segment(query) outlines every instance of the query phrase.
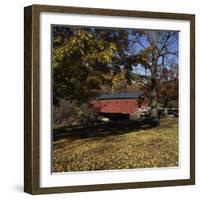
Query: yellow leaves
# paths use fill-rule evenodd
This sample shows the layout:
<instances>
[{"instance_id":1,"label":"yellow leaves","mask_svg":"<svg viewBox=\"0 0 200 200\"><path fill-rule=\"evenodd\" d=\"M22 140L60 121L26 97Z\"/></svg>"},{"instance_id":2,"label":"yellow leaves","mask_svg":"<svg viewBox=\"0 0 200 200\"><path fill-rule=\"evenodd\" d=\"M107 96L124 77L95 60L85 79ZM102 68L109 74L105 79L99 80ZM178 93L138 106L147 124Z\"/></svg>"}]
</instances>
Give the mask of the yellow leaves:
<instances>
[{"instance_id":1,"label":"yellow leaves","mask_svg":"<svg viewBox=\"0 0 200 200\"><path fill-rule=\"evenodd\" d=\"M120 83L124 80L125 80L125 74L123 72L119 72L121 73L118 73L114 76L113 81L112 81L114 85Z\"/></svg>"},{"instance_id":2,"label":"yellow leaves","mask_svg":"<svg viewBox=\"0 0 200 200\"><path fill-rule=\"evenodd\" d=\"M143 57L141 58L143 62L147 62L148 60L147 56L143 55Z\"/></svg>"},{"instance_id":3,"label":"yellow leaves","mask_svg":"<svg viewBox=\"0 0 200 200\"><path fill-rule=\"evenodd\" d=\"M149 62L150 60L149 56L147 52L141 51L143 52L141 52L137 55L137 59L136 59L138 63L143 64L145 64Z\"/></svg>"},{"instance_id":4,"label":"yellow leaves","mask_svg":"<svg viewBox=\"0 0 200 200\"><path fill-rule=\"evenodd\" d=\"M92 138L79 139L73 138L57 141L53 145L54 149L53 153L54 157L54 171L71 171L94 170L122 169L129 168L142 168L165 167L172 167L178 165L178 123L176 118L166 118L161 120L160 126L155 128L151 128L140 131L130 131L130 132L118 135L112 135L102 136L100 131L97 141ZM62 144L62 148L55 148L60 144ZM87 130L91 132L92 128Z\"/></svg>"},{"instance_id":5,"label":"yellow leaves","mask_svg":"<svg viewBox=\"0 0 200 200\"><path fill-rule=\"evenodd\" d=\"M116 46L115 44L104 39L100 38L91 31L87 31L83 29L73 31L73 34L66 38L64 43L54 47L53 52L53 67L55 70L54 76L54 80L56 80L56 86L61 94L71 98L72 100L81 101L87 101L97 95L97 91L101 90L101 85L108 82L104 75L110 73L110 68L109 64L111 64L115 55ZM80 91L77 94L76 90Z\"/></svg>"},{"instance_id":6,"label":"yellow leaves","mask_svg":"<svg viewBox=\"0 0 200 200\"><path fill-rule=\"evenodd\" d=\"M117 48L116 44L112 43L110 43L110 47L113 51L117 50Z\"/></svg>"},{"instance_id":7,"label":"yellow leaves","mask_svg":"<svg viewBox=\"0 0 200 200\"><path fill-rule=\"evenodd\" d=\"M94 64L97 62L104 64L107 64L112 63L115 51L116 51L116 45L113 43L109 43L106 41L102 39L98 39L94 37L94 36L91 32L84 30L81 29L76 31L74 36L70 37L66 42L66 43L61 46L58 47L53 50L53 58L54 62L58 65L65 59L63 58L68 58L68 59L70 63L74 56L75 58L79 57L79 60L81 60L85 63L89 63Z\"/></svg>"},{"instance_id":8,"label":"yellow leaves","mask_svg":"<svg viewBox=\"0 0 200 200\"><path fill-rule=\"evenodd\" d=\"M58 36L53 39L53 43L61 43L61 36Z\"/></svg>"},{"instance_id":9,"label":"yellow leaves","mask_svg":"<svg viewBox=\"0 0 200 200\"><path fill-rule=\"evenodd\" d=\"M137 61L138 63L146 65L147 64L152 60L152 55L155 54L155 48L152 46L145 48L138 53L137 57Z\"/></svg>"}]
</instances>

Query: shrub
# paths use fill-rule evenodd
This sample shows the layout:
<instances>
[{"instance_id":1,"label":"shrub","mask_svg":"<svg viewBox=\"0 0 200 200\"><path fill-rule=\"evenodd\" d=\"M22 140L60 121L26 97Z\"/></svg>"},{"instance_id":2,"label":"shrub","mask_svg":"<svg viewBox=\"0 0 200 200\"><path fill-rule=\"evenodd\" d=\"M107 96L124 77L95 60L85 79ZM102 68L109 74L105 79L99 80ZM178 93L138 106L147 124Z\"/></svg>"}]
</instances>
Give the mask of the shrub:
<instances>
[{"instance_id":1,"label":"shrub","mask_svg":"<svg viewBox=\"0 0 200 200\"><path fill-rule=\"evenodd\" d=\"M86 125L90 125L94 123L97 119L98 116L96 112L87 104L79 104L76 102L67 101L62 99L60 99L58 104L53 106L53 124L56 125L68 125L66 126L73 125L80 125L78 124Z\"/></svg>"}]
</instances>

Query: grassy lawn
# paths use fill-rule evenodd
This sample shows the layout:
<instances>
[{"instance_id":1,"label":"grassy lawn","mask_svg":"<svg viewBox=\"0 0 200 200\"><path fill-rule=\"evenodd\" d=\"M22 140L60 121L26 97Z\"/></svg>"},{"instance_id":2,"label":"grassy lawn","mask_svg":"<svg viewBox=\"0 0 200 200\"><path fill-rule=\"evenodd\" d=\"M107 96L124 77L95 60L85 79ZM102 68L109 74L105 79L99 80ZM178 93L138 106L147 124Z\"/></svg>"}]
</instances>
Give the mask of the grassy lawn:
<instances>
[{"instance_id":1,"label":"grassy lawn","mask_svg":"<svg viewBox=\"0 0 200 200\"><path fill-rule=\"evenodd\" d=\"M96 126L88 128L82 127L59 127L54 129L53 142L53 172L74 171L97 170L120 169L141 168L164 167L178 166L178 120L175 118L163 118L160 122L160 126L154 127L141 127L133 125L133 122L115 122Z\"/></svg>"}]
</instances>

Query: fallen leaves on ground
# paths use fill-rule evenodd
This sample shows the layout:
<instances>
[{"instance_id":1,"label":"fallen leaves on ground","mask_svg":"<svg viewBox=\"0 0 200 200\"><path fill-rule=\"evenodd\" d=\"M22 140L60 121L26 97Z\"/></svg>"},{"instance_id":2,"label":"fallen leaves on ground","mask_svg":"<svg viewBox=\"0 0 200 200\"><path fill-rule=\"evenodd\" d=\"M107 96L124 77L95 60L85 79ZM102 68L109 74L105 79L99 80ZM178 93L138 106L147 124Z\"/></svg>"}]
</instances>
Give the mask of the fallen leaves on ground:
<instances>
[{"instance_id":1,"label":"fallen leaves on ground","mask_svg":"<svg viewBox=\"0 0 200 200\"><path fill-rule=\"evenodd\" d=\"M106 135L108 136L74 139L69 139L65 138L53 142L53 172L80 171L98 170L121 169L142 168L165 167L169 167L178 166L178 120L175 118L162 118L160 124L160 126L152 128L144 129L117 135Z\"/></svg>"}]
</instances>

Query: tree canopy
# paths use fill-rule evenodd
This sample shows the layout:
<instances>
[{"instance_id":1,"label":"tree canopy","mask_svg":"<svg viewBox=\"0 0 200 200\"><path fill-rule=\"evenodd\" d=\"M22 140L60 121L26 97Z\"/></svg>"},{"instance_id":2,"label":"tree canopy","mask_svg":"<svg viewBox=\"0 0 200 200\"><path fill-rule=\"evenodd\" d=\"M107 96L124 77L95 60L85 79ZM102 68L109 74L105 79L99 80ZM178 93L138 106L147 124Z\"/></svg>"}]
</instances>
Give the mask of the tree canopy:
<instances>
[{"instance_id":1,"label":"tree canopy","mask_svg":"<svg viewBox=\"0 0 200 200\"><path fill-rule=\"evenodd\" d=\"M60 97L74 102L84 103L97 96L105 86L111 88L111 92L117 92L126 90L128 85L132 85L133 81L139 85L148 94L151 99L152 111L152 115L157 116L157 105L158 101L165 103L169 100L178 98L177 90L178 70L178 32L174 31L160 31L146 30L124 29L111 28L113 29L87 27L83 28L77 27L53 26L52 33L52 39L53 87L53 96L55 105ZM171 94L164 98L169 87L172 89Z\"/></svg>"},{"instance_id":2,"label":"tree canopy","mask_svg":"<svg viewBox=\"0 0 200 200\"><path fill-rule=\"evenodd\" d=\"M54 38L52 42L56 45L53 49L53 76L54 98L55 103L56 101L56 97L60 97L67 98L70 100L72 100L84 102L97 95L101 85L104 84L109 83L110 78L106 75L110 73L111 69L110 65L112 64L116 49L115 43L109 42L101 38L96 38L92 30L74 29L69 37L69 31L64 30L67 32L66 37L64 40L59 35Z\"/></svg>"}]
</instances>

